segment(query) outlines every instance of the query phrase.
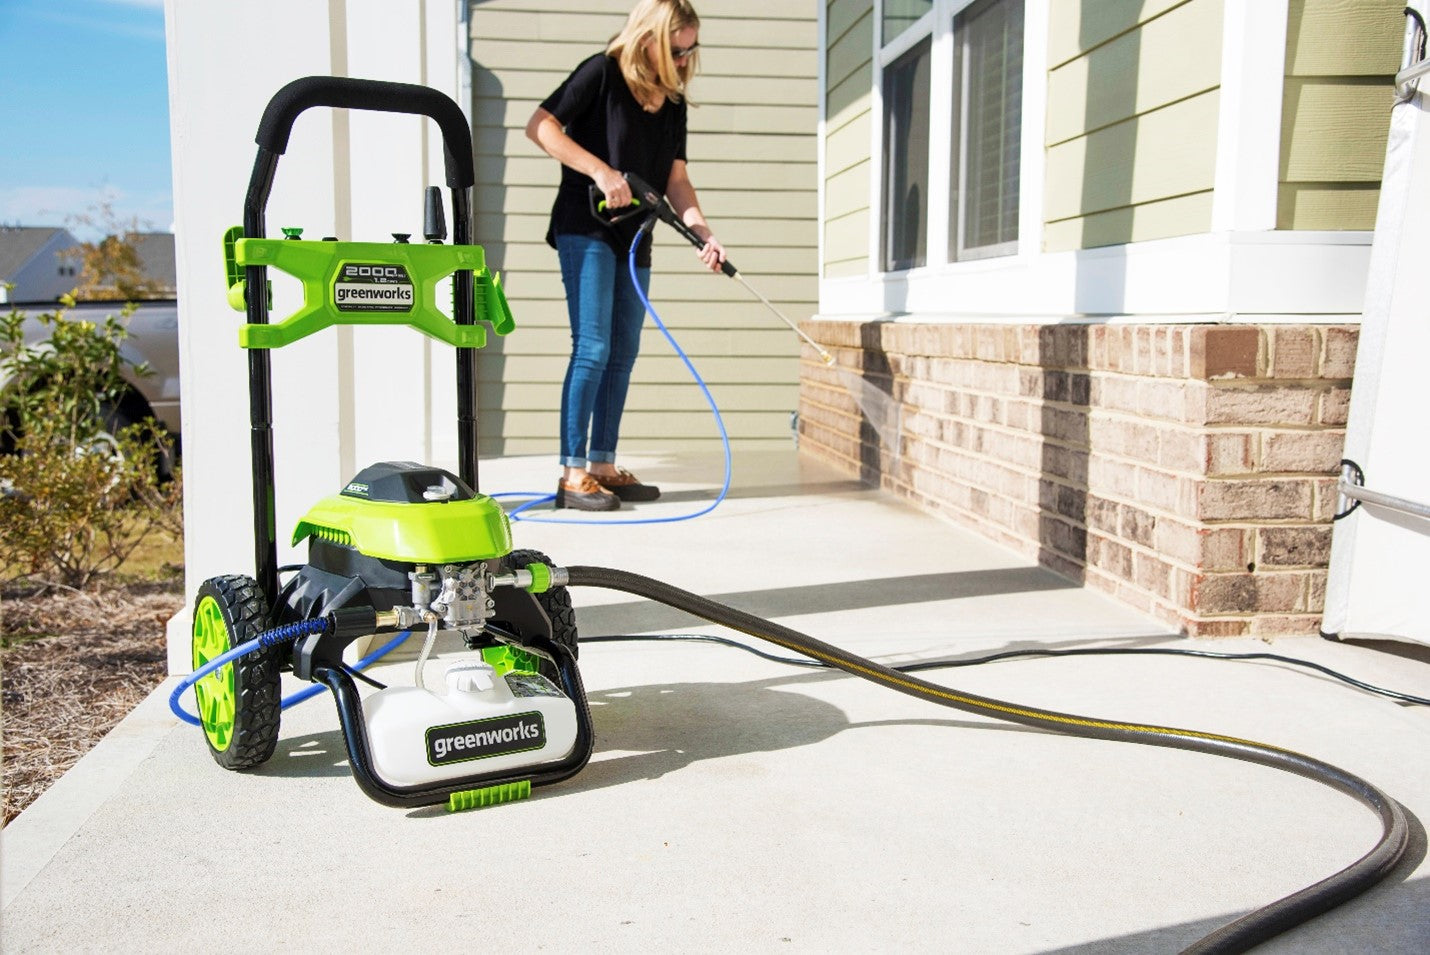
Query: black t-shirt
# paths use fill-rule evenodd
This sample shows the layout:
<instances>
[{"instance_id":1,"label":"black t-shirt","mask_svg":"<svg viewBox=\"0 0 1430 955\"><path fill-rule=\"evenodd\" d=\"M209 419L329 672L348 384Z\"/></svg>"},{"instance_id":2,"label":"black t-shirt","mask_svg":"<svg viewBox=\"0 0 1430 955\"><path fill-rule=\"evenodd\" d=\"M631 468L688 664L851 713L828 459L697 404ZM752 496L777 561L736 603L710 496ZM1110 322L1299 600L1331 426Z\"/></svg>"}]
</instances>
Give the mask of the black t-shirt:
<instances>
[{"instance_id":1,"label":"black t-shirt","mask_svg":"<svg viewBox=\"0 0 1430 955\"><path fill-rule=\"evenodd\" d=\"M645 111L631 92L615 59L603 53L588 58L540 105L563 125L569 138L620 172L633 172L663 194L666 189L674 160L686 160L686 103L667 100L655 114ZM562 165L561 181L551 215L546 241L554 247L556 234L573 234L602 237L612 244L623 262L642 219L635 216L611 227L599 221L591 214L589 192L594 179ZM649 268L651 241L647 235L637 253L637 264Z\"/></svg>"}]
</instances>

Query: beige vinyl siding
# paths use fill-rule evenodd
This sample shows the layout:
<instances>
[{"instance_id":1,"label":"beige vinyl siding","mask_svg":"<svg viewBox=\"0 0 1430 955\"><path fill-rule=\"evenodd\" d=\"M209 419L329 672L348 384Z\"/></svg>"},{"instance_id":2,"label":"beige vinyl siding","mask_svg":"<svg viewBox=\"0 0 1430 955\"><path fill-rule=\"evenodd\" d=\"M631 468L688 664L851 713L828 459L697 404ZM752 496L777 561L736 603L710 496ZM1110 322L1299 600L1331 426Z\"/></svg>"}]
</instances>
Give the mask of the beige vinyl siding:
<instances>
[{"instance_id":1,"label":"beige vinyl siding","mask_svg":"<svg viewBox=\"0 0 1430 955\"><path fill-rule=\"evenodd\" d=\"M1223 18L1223 0L1054 0L1050 12L1048 100L1044 248L1059 251L1200 233L1210 228L1216 157Z\"/></svg>"},{"instance_id":2,"label":"beige vinyl siding","mask_svg":"<svg viewBox=\"0 0 1430 955\"><path fill-rule=\"evenodd\" d=\"M556 453L560 389L569 350L569 327L555 251L543 241L559 167L523 135L532 111L583 58L597 52L621 26L635 0L590 0L578 8L561 0L489 0L472 4L470 12L474 135L477 165L476 234L494 268L500 268L518 329L505 339L494 338L478 362L479 448L486 455ZM696 6L701 15L701 71L692 88L688 148L690 173L707 217L743 276L797 322L814 312L817 298L817 39L813 7L799 0L723 0ZM736 448L780 446L791 440L790 413L797 407L798 339L738 283L703 271L691 247L663 225L657 228L651 300L710 387ZM674 352L648 318L623 420L621 453L658 453L713 446L719 434L702 396Z\"/></svg>"},{"instance_id":3,"label":"beige vinyl siding","mask_svg":"<svg viewBox=\"0 0 1430 955\"><path fill-rule=\"evenodd\" d=\"M870 255L869 234L871 162L870 158L873 69L872 53L874 30L873 4L868 0L832 0L826 6L826 71L824 252L823 270L826 277L862 276L868 273Z\"/></svg>"},{"instance_id":4,"label":"beige vinyl siding","mask_svg":"<svg viewBox=\"0 0 1430 955\"><path fill-rule=\"evenodd\" d=\"M1388 131L1394 72L1398 69L1403 29L1403 0L1290 0L1288 22L1277 228L1299 230L1371 230L1374 225Z\"/></svg>"}]
</instances>

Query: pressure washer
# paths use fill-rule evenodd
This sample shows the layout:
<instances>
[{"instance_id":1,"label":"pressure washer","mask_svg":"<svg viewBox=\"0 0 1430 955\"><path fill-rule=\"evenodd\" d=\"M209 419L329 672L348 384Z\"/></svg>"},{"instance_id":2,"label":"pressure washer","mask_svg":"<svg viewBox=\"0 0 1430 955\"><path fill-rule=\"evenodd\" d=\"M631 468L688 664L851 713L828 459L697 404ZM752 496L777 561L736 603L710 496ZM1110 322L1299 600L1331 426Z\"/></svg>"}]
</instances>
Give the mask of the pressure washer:
<instances>
[{"instance_id":1,"label":"pressure washer","mask_svg":"<svg viewBox=\"0 0 1430 955\"><path fill-rule=\"evenodd\" d=\"M333 694L353 776L364 793L386 806L472 808L506 802L579 773L592 755L595 733L578 666L578 634L569 587L599 587L648 598L788 649L810 660L943 706L1071 735L1188 749L1260 763L1308 777L1356 798L1380 818L1383 836L1364 857L1331 877L1245 916L1201 940L1188 951L1240 951L1359 894L1389 874L1405 850L1410 827L1400 805L1368 782L1318 760L1260 743L1202 732L1076 716L964 693L864 658L804 634L657 580L610 568L558 566L542 553L514 548L509 518L495 499L477 491L475 350L485 345L487 328L503 336L515 326L499 277L488 270L483 248L473 243L470 192L476 182L470 132L461 109L447 96L422 86L334 77L307 77L283 86L263 111L243 219L224 239L230 304L247 315L238 340L248 353L255 575L228 574L203 581L194 599L191 673L170 696L175 713L201 726L211 756L226 769L247 771L275 753L281 716L280 673L287 672ZM291 542L307 544L307 560L279 584L275 512L270 352L330 326L408 324L456 351L459 474L413 462L383 462L366 468L300 518ZM266 238L265 206L295 118L313 106L425 115L442 129L454 240L448 245L439 196L428 193L424 243L306 240L293 228L282 238ZM425 629L412 687L389 687L369 680L361 667ZM295 275L305 288L303 306L281 322L270 322L269 269ZM457 634L470 655L446 666L441 693L426 687L426 663L438 633ZM634 178L631 183L646 211L700 245L659 194ZM391 637L378 651L349 666L344 651L369 637ZM437 307L437 284L450 278L451 315ZM188 717L177 701L191 685L200 714ZM358 681L375 683L374 692L359 693Z\"/></svg>"}]
</instances>

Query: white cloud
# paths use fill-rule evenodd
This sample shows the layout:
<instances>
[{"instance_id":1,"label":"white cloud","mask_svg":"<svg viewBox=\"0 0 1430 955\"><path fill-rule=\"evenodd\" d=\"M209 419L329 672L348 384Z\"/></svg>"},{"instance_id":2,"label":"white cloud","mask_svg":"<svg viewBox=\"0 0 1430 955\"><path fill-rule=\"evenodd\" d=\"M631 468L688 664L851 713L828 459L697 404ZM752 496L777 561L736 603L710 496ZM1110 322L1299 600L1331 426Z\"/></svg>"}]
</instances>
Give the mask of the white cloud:
<instances>
[{"instance_id":1,"label":"white cloud","mask_svg":"<svg viewBox=\"0 0 1430 955\"><path fill-rule=\"evenodd\" d=\"M94 188L23 186L0 189L0 223L11 225L67 227L77 238L88 242L101 237L105 223L101 221L103 206L108 205L116 226L125 227L136 222L141 229L161 231L170 229L173 217L171 197L165 193L131 195L110 186ZM79 222L80 216L95 220L95 226Z\"/></svg>"}]
</instances>

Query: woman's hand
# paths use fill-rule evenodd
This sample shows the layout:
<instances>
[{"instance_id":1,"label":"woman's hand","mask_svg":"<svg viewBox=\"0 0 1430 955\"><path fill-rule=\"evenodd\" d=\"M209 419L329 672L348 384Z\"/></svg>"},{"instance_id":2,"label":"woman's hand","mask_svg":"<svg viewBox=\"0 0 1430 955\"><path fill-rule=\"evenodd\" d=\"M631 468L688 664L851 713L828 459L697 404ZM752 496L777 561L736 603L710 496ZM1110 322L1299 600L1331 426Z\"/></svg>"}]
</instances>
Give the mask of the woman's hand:
<instances>
[{"instance_id":1,"label":"woman's hand","mask_svg":"<svg viewBox=\"0 0 1430 955\"><path fill-rule=\"evenodd\" d=\"M726 260L725 248L714 235L707 235L705 244L698 252L699 257L708 269L714 272L720 272L722 263Z\"/></svg>"},{"instance_id":2,"label":"woman's hand","mask_svg":"<svg viewBox=\"0 0 1430 955\"><path fill-rule=\"evenodd\" d=\"M701 261L712 271L719 272L726 257L724 248L714 236L700 209L695 190L689 178L687 162L677 159L672 165L666 189L666 195L675 211L685 225L705 242L698 252Z\"/></svg>"},{"instance_id":3,"label":"woman's hand","mask_svg":"<svg viewBox=\"0 0 1430 955\"><path fill-rule=\"evenodd\" d=\"M613 209L622 208L631 204L632 198L632 193L629 185L622 174L607 165L604 169L597 171L593 178L596 184L604 194L607 207Z\"/></svg>"}]
</instances>

